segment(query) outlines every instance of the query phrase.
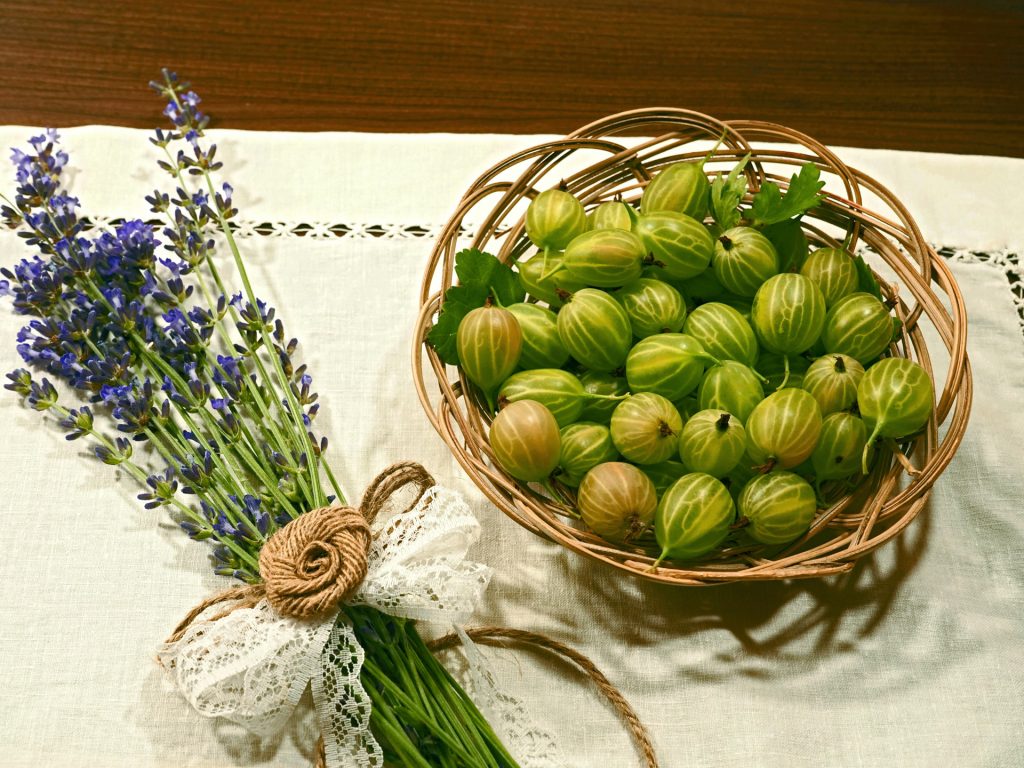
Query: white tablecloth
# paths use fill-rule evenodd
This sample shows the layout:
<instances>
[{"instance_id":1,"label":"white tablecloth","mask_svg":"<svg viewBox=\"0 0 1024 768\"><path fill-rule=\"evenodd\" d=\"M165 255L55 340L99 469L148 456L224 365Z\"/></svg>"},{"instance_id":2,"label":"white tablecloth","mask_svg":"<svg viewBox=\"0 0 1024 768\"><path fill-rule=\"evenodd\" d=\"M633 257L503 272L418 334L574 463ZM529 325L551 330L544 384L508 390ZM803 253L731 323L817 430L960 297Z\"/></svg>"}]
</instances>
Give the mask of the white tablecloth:
<instances>
[{"instance_id":1,"label":"white tablecloth","mask_svg":"<svg viewBox=\"0 0 1024 768\"><path fill-rule=\"evenodd\" d=\"M470 182L496 160L537 141L537 137L417 135L223 133L214 133L244 222L270 224L271 236L250 233L242 238L259 294L271 300L302 344L323 404L319 428L332 439L335 466L352 495L386 463L414 457L472 499L486 532L475 554L497 570L478 620L547 632L589 654L627 696L650 728L665 768L1024 766L1024 526L1019 487L1024 429L1024 339L1014 303L1015 253L1023 252L1024 160L840 149L844 160L874 175L902 198L934 243L995 254L984 259L961 252L952 265L967 302L976 392L970 431L926 511L905 534L841 579L676 590L625 579L529 535L484 502L430 428L413 391L408 360L419 282L435 233ZM309 761L311 723L299 717L284 738L265 745L194 713L164 684L153 650L190 606L227 583L210 572L205 548L190 541L159 512L142 511L131 479L118 478L5 392L0 401L2 488L0 539L0 741L3 766L305 766ZM613 713L580 678L541 658L487 650L499 677L557 736L571 766L631 767L639 761ZM65 131L72 189L91 217L148 216L142 196L164 183L144 131L92 127ZM5 370L19 366L13 338L21 322L6 305L0 313L0 360ZM0 263L10 265L29 252L18 237L0 232ZM0 147L23 145L31 128L1 127ZM0 192L14 191L10 172L0 172ZM313 226L313 236L288 234L297 223ZM352 228L343 238L328 234L336 223ZM384 238L366 233L375 224L387 229Z\"/></svg>"}]
</instances>

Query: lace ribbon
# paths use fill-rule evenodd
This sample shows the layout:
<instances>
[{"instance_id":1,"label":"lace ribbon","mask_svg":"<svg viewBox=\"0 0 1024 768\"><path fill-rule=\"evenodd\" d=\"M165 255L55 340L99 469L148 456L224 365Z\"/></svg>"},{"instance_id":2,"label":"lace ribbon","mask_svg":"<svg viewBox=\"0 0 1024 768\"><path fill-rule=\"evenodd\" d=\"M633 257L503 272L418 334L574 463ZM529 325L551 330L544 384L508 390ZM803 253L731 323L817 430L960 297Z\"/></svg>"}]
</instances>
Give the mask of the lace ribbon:
<instances>
[{"instance_id":1,"label":"lace ribbon","mask_svg":"<svg viewBox=\"0 0 1024 768\"><path fill-rule=\"evenodd\" d=\"M383 765L382 751L369 729L370 699L358 680L364 654L346 617L337 615L308 620L283 617L263 598L254 605L215 615L202 615L159 651L159 658L176 686L197 711L208 717L223 717L259 735L277 734L291 715L307 685L311 685L322 731L327 765L378 768ZM469 617L490 579L490 568L465 559L469 548L479 538L479 523L459 494L434 485L408 513L373 523L366 578L347 602L375 607L393 616L460 624ZM490 677L477 659L471 661L476 677L486 680Z\"/></svg>"}]
</instances>

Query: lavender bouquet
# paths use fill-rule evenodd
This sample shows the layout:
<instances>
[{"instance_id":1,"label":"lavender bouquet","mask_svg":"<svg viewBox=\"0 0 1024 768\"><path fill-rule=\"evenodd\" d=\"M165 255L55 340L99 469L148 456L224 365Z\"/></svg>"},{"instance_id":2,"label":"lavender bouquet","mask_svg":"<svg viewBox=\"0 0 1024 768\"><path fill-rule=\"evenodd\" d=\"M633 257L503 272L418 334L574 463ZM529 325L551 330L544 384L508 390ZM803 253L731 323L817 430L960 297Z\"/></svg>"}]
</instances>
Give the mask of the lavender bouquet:
<instances>
[{"instance_id":1,"label":"lavender bouquet","mask_svg":"<svg viewBox=\"0 0 1024 768\"><path fill-rule=\"evenodd\" d=\"M415 465L403 465L377 479L357 509L349 506L325 455L329 443L313 431L318 407L312 379L276 311L255 295L232 229L232 188L214 180L222 165L203 135L208 119L190 86L168 71L153 87L167 102L163 113L173 125L152 137L173 188L147 196L155 221L124 221L111 230L90 235L60 177L69 160L53 130L29 140L30 151L13 150L17 189L14 200L3 199L2 220L19 231L35 254L3 272L0 290L12 297L15 311L31 319L18 335L18 351L28 367L9 372L7 388L22 396L29 407L54 418L69 440L89 440L95 458L138 481L146 509L165 509L193 540L210 542L214 571L239 585L198 607L177 630L160 656L184 695L204 714L228 717L261 734L281 728L307 684L312 686L323 736L319 759L327 764L500 767L516 764L472 701L428 650L415 628L415 618L465 619L488 579L485 567L463 560L477 521ZM399 488L411 485L419 493L402 515L376 521L376 513ZM429 547L436 533L450 544L440 556Z\"/></svg>"}]
</instances>

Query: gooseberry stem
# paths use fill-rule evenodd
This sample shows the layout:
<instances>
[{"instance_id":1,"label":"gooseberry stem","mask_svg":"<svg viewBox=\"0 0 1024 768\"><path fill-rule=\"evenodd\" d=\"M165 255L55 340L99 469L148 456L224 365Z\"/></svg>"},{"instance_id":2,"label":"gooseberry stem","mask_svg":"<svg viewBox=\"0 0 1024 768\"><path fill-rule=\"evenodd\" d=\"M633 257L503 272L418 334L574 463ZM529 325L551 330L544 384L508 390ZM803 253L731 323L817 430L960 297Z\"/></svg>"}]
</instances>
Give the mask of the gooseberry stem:
<instances>
[{"instance_id":1,"label":"gooseberry stem","mask_svg":"<svg viewBox=\"0 0 1024 768\"><path fill-rule=\"evenodd\" d=\"M768 384L769 382L768 378L751 366L749 368L756 378L759 380L761 384Z\"/></svg>"},{"instance_id":2,"label":"gooseberry stem","mask_svg":"<svg viewBox=\"0 0 1024 768\"><path fill-rule=\"evenodd\" d=\"M543 254L542 269L540 280L545 280L563 270L567 267L562 263L559 263L555 268L550 271L548 270L549 256L552 250L550 246L545 246Z\"/></svg>"},{"instance_id":3,"label":"gooseberry stem","mask_svg":"<svg viewBox=\"0 0 1024 768\"><path fill-rule=\"evenodd\" d=\"M880 420L876 425L873 431L866 442L862 454L862 474L867 475L869 472L869 449L879 435L883 423Z\"/></svg>"},{"instance_id":4,"label":"gooseberry stem","mask_svg":"<svg viewBox=\"0 0 1024 768\"><path fill-rule=\"evenodd\" d=\"M552 483L550 477L538 482L550 496L561 504L567 507L571 507L571 506L561 493L559 493Z\"/></svg>"},{"instance_id":5,"label":"gooseberry stem","mask_svg":"<svg viewBox=\"0 0 1024 768\"><path fill-rule=\"evenodd\" d=\"M698 359L706 363L709 363L708 368L722 365L722 361L715 357L707 353L704 353L696 356Z\"/></svg>"},{"instance_id":6,"label":"gooseberry stem","mask_svg":"<svg viewBox=\"0 0 1024 768\"><path fill-rule=\"evenodd\" d=\"M784 377L781 383L775 390L778 391L784 388L788 382L790 375L790 370L789 355L783 355L784 365Z\"/></svg>"},{"instance_id":7,"label":"gooseberry stem","mask_svg":"<svg viewBox=\"0 0 1024 768\"><path fill-rule=\"evenodd\" d=\"M700 166L703 170L703 167L715 154L724 142L728 130L723 130L716 143L708 152L700 162Z\"/></svg>"}]
</instances>

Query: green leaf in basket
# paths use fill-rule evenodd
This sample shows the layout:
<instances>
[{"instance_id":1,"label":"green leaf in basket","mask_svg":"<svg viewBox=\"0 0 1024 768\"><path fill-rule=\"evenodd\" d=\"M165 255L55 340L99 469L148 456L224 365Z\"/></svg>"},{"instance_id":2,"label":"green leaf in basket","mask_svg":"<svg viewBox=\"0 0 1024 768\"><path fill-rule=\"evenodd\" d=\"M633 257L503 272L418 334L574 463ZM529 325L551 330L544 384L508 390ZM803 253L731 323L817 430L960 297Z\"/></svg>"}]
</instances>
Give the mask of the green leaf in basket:
<instances>
[{"instance_id":1,"label":"green leaf in basket","mask_svg":"<svg viewBox=\"0 0 1024 768\"><path fill-rule=\"evenodd\" d=\"M742 173L750 157L749 152L731 171L725 178L720 172L711 185L711 206L714 217L721 230L729 229L737 225L740 219L739 204L747 190L747 182Z\"/></svg>"},{"instance_id":2,"label":"green leaf in basket","mask_svg":"<svg viewBox=\"0 0 1024 768\"><path fill-rule=\"evenodd\" d=\"M525 293L511 267L502 263L493 255L474 249L460 251L456 256L455 271L462 286L486 289L500 306L521 302L525 298Z\"/></svg>"},{"instance_id":3,"label":"green leaf in basket","mask_svg":"<svg viewBox=\"0 0 1024 768\"><path fill-rule=\"evenodd\" d=\"M428 334L427 340L446 364L455 365L459 363L456 341L458 327L462 320L471 310L484 305L490 297L498 305L514 304L523 300L525 293L511 268L501 262L494 256L476 249L466 249L456 255L455 271L460 283L451 287L446 291L438 319Z\"/></svg>"},{"instance_id":4,"label":"green leaf in basket","mask_svg":"<svg viewBox=\"0 0 1024 768\"><path fill-rule=\"evenodd\" d=\"M761 230L775 248L779 258L779 272L799 272L807 258L809 250L808 240L802 228L799 218L794 218L766 226Z\"/></svg>"},{"instance_id":5,"label":"green leaf in basket","mask_svg":"<svg viewBox=\"0 0 1024 768\"><path fill-rule=\"evenodd\" d=\"M820 178L819 169L812 163L806 163L800 167L799 173L792 176L787 191L783 195L777 183L766 181L753 199L749 215L755 226L759 227L783 221L802 214L818 205L824 196L821 190L825 184Z\"/></svg>"},{"instance_id":6,"label":"green leaf in basket","mask_svg":"<svg viewBox=\"0 0 1024 768\"><path fill-rule=\"evenodd\" d=\"M869 293L881 301L885 301L878 282L871 269L860 255L854 255L854 261L858 276L859 283L858 287L861 292Z\"/></svg>"}]
</instances>

